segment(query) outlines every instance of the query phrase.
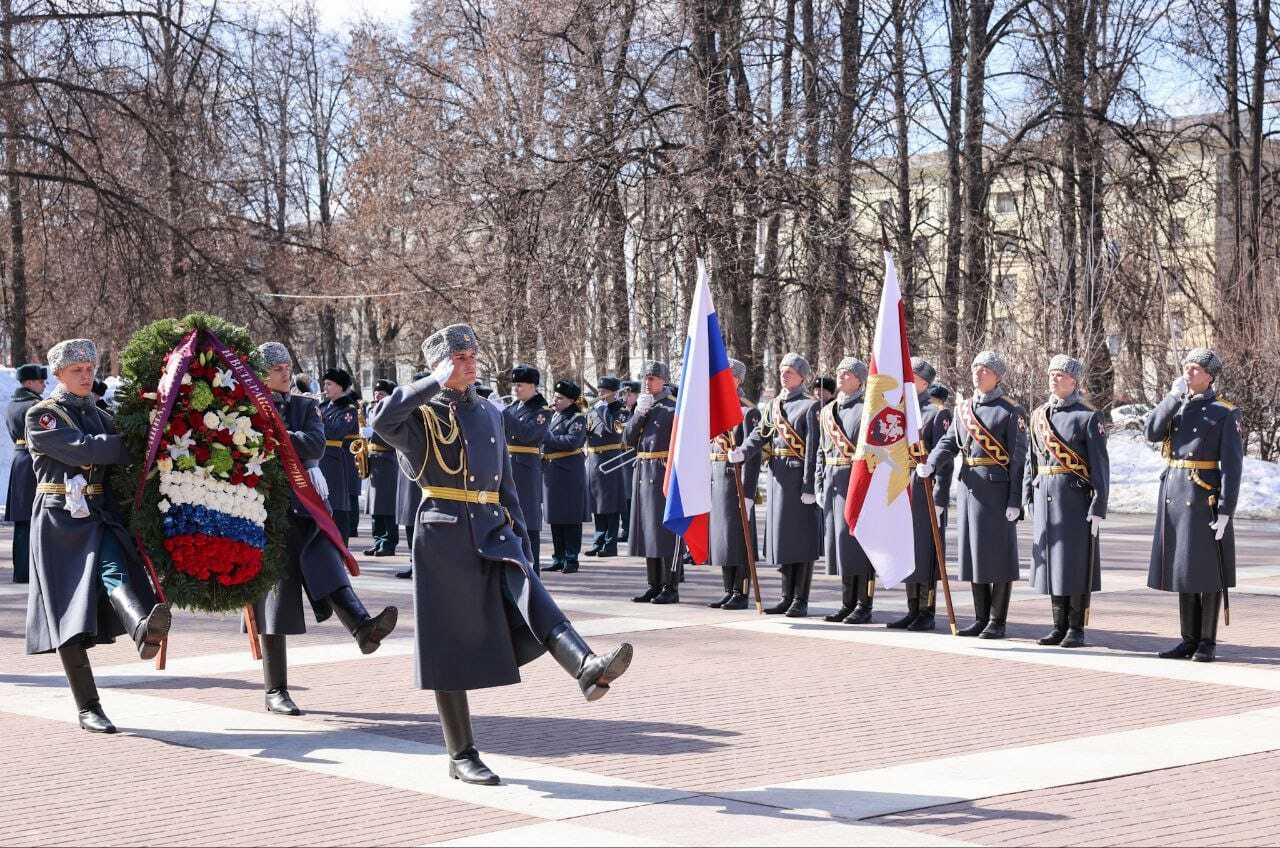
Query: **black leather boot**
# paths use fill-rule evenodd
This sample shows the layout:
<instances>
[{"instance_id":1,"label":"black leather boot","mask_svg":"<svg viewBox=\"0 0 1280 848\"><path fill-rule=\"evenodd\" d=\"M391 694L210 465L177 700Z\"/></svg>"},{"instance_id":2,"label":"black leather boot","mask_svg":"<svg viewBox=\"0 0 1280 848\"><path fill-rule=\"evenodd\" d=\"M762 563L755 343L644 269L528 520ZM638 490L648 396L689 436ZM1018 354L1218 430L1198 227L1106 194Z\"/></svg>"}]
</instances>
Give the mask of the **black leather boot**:
<instances>
[{"instance_id":1,"label":"black leather boot","mask_svg":"<svg viewBox=\"0 0 1280 848\"><path fill-rule=\"evenodd\" d=\"M338 618L355 639L363 654L371 654L377 650L382 640L394 630L398 620L398 609L393 606L386 607L377 617L371 617L351 587L343 586L328 597Z\"/></svg>"},{"instance_id":2,"label":"black leather boot","mask_svg":"<svg viewBox=\"0 0 1280 848\"><path fill-rule=\"evenodd\" d=\"M651 604L672 604L679 603L677 566L673 559L663 558L661 562L662 566L662 584L661 591L652 599Z\"/></svg>"},{"instance_id":3,"label":"black leather boot","mask_svg":"<svg viewBox=\"0 0 1280 848\"><path fill-rule=\"evenodd\" d=\"M769 615L784 614L790 609L795 597L795 582L796 572L801 566L793 564L785 564L780 567L783 597L779 603L772 607L765 608L764 612Z\"/></svg>"},{"instance_id":4,"label":"black leather boot","mask_svg":"<svg viewBox=\"0 0 1280 848\"><path fill-rule=\"evenodd\" d=\"M449 757L449 776L467 783L482 785L498 785L501 779L481 761L475 746L466 691L437 691L435 695L442 732Z\"/></svg>"},{"instance_id":5,"label":"black leather boot","mask_svg":"<svg viewBox=\"0 0 1280 848\"><path fill-rule=\"evenodd\" d=\"M794 599L784 616L792 618L808 617L808 605L814 569L814 563L804 563L794 566L796 570L794 575L795 591Z\"/></svg>"},{"instance_id":6,"label":"black leather boot","mask_svg":"<svg viewBox=\"0 0 1280 848\"><path fill-rule=\"evenodd\" d=\"M412 568L409 568L396 572L395 577L401 579L411 579L413 576L413 572Z\"/></svg>"},{"instance_id":7,"label":"black leather boot","mask_svg":"<svg viewBox=\"0 0 1280 848\"><path fill-rule=\"evenodd\" d=\"M632 601L638 603L649 603L659 594L662 574L662 559L653 557L646 557L646 573L648 588L643 594L633 597Z\"/></svg>"},{"instance_id":8,"label":"black leather boot","mask_svg":"<svg viewBox=\"0 0 1280 848\"><path fill-rule=\"evenodd\" d=\"M731 583L732 593L729 600L724 603L721 608L725 610L739 610L746 609L749 604L747 593L748 575L748 570L746 566L736 566L733 570L734 577Z\"/></svg>"},{"instance_id":9,"label":"black leather boot","mask_svg":"<svg viewBox=\"0 0 1280 848\"><path fill-rule=\"evenodd\" d=\"M708 608L721 608L733 597L733 580L736 569L731 566L722 566L722 585L725 594L719 599L708 604Z\"/></svg>"},{"instance_id":10,"label":"black leather boot","mask_svg":"<svg viewBox=\"0 0 1280 848\"><path fill-rule=\"evenodd\" d=\"M1203 593L1199 596L1200 600L1200 637L1198 646L1191 659L1196 662L1213 662L1216 657L1216 639L1221 598L1221 592Z\"/></svg>"},{"instance_id":11,"label":"black leather boot","mask_svg":"<svg viewBox=\"0 0 1280 848\"><path fill-rule=\"evenodd\" d=\"M1075 648L1085 646L1084 622L1088 603L1088 594L1070 596L1068 600L1068 614L1067 618L1068 628L1065 635L1060 644L1061 648Z\"/></svg>"},{"instance_id":12,"label":"black leather boot","mask_svg":"<svg viewBox=\"0 0 1280 848\"><path fill-rule=\"evenodd\" d=\"M159 651L161 643L169 631L171 624L171 613L168 604L157 604L148 611L143 603L127 584L122 584L110 592L109 601L125 629L134 641L141 659L152 659Z\"/></svg>"},{"instance_id":13,"label":"black leather boot","mask_svg":"<svg viewBox=\"0 0 1280 848\"><path fill-rule=\"evenodd\" d=\"M609 690L610 684L625 673L633 657L633 646L625 642L613 651L603 656L595 654L568 621L554 627L544 643L547 650L566 671L576 679L587 701L599 701Z\"/></svg>"},{"instance_id":14,"label":"black leather boot","mask_svg":"<svg viewBox=\"0 0 1280 848\"><path fill-rule=\"evenodd\" d=\"M844 623L851 624L865 624L871 622L872 616L873 601L875 589L875 576L858 578L858 587L857 602L851 614L845 618Z\"/></svg>"},{"instance_id":15,"label":"black leather boot","mask_svg":"<svg viewBox=\"0 0 1280 848\"><path fill-rule=\"evenodd\" d=\"M967 637L975 637L982 633L989 623L991 610L992 590L991 584L979 583L971 583L971 589L975 611L975 622L971 626L959 630L957 635Z\"/></svg>"},{"instance_id":16,"label":"black leather boot","mask_svg":"<svg viewBox=\"0 0 1280 848\"><path fill-rule=\"evenodd\" d=\"M908 613L899 619L886 623L886 627L890 629L907 629L913 624L920 614L920 605L919 586L915 584L908 584L907 591Z\"/></svg>"},{"instance_id":17,"label":"black leather boot","mask_svg":"<svg viewBox=\"0 0 1280 848\"><path fill-rule=\"evenodd\" d=\"M833 623L841 622L852 613L857 601L859 578L855 575L841 574L842 600L841 607L834 613L823 617L824 621Z\"/></svg>"},{"instance_id":18,"label":"black leather boot","mask_svg":"<svg viewBox=\"0 0 1280 848\"><path fill-rule=\"evenodd\" d=\"M1011 597L1012 582L1002 582L991 585L991 605L990 620L986 628L980 633L978 638L987 639L1005 639L1007 614Z\"/></svg>"},{"instance_id":19,"label":"black leather boot","mask_svg":"<svg viewBox=\"0 0 1280 848\"><path fill-rule=\"evenodd\" d=\"M265 706L267 711L275 714L293 716L301 715L301 711L292 699L288 690L286 635L259 634L261 648L265 691Z\"/></svg>"},{"instance_id":20,"label":"black leather boot","mask_svg":"<svg viewBox=\"0 0 1280 848\"><path fill-rule=\"evenodd\" d=\"M936 584L918 584L919 613L914 621L906 629L915 632L924 632L936 630Z\"/></svg>"},{"instance_id":21,"label":"black leather boot","mask_svg":"<svg viewBox=\"0 0 1280 848\"><path fill-rule=\"evenodd\" d=\"M1069 596L1051 595L1053 630L1048 634L1038 640L1038 644L1044 646L1055 646L1060 644L1067 634L1070 600Z\"/></svg>"},{"instance_id":22,"label":"black leather boot","mask_svg":"<svg viewBox=\"0 0 1280 848\"><path fill-rule=\"evenodd\" d=\"M72 695L78 711L78 721L81 728L90 732L112 734L117 732L116 728L105 714L101 706L87 652L83 645L77 641L58 648L57 652L64 669Z\"/></svg>"},{"instance_id":23,"label":"black leather boot","mask_svg":"<svg viewBox=\"0 0 1280 848\"><path fill-rule=\"evenodd\" d=\"M1187 659L1194 655L1198 646L1200 634L1199 596L1195 593L1179 593L1179 613L1181 636L1181 641L1175 646L1158 654L1159 658L1174 659Z\"/></svg>"}]
</instances>

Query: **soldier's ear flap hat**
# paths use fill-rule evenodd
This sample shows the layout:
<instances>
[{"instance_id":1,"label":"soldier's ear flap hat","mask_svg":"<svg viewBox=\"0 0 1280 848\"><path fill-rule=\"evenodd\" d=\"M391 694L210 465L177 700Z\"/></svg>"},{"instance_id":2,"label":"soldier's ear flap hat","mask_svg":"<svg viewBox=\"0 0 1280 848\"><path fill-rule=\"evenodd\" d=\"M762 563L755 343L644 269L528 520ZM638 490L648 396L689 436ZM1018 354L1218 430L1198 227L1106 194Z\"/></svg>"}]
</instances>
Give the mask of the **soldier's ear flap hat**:
<instances>
[{"instance_id":1,"label":"soldier's ear flap hat","mask_svg":"<svg viewBox=\"0 0 1280 848\"><path fill-rule=\"evenodd\" d=\"M444 359L456 353L467 351L478 351L479 345L478 337L473 328L465 324L454 324L436 331L423 342L421 349L426 365L432 369Z\"/></svg>"},{"instance_id":2,"label":"soldier's ear flap hat","mask_svg":"<svg viewBox=\"0 0 1280 848\"><path fill-rule=\"evenodd\" d=\"M381 391L389 394L395 391L396 385L393 381L386 379L378 379L374 385L374 391Z\"/></svg>"},{"instance_id":3,"label":"soldier's ear flap hat","mask_svg":"<svg viewBox=\"0 0 1280 848\"><path fill-rule=\"evenodd\" d=\"M927 396L931 399L936 399L943 402L947 401L950 396L950 390L945 386L938 384L932 384L927 390Z\"/></svg>"},{"instance_id":4,"label":"soldier's ear flap hat","mask_svg":"<svg viewBox=\"0 0 1280 848\"><path fill-rule=\"evenodd\" d=\"M929 383L933 383L936 380L937 374L936 368L926 360L921 357L912 357L911 362L912 371L918 377Z\"/></svg>"},{"instance_id":5,"label":"soldier's ear flap hat","mask_svg":"<svg viewBox=\"0 0 1280 848\"><path fill-rule=\"evenodd\" d=\"M1007 370L1007 365L1005 360L1001 354L992 350L985 350L978 353L973 360L971 366L971 370L984 366L995 373L998 377L1003 378Z\"/></svg>"},{"instance_id":6,"label":"soldier's ear flap hat","mask_svg":"<svg viewBox=\"0 0 1280 848\"><path fill-rule=\"evenodd\" d=\"M321 376L321 382L328 381L335 383L344 390L350 389L352 382L352 378L350 374L343 369L337 368L326 370Z\"/></svg>"},{"instance_id":7,"label":"soldier's ear flap hat","mask_svg":"<svg viewBox=\"0 0 1280 848\"><path fill-rule=\"evenodd\" d=\"M622 384L619 378L615 376L607 376L600 378L598 384L598 389L605 390L618 391Z\"/></svg>"},{"instance_id":8,"label":"soldier's ear flap hat","mask_svg":"<svg viewBox=\"0 0 1280 848\"><path fill-rule=\"evenodd\" d=\"M16 378L19 382L23 382L33 380L43 380L47 379L48 372L44 366L37 363L29 363L21 366L16 370Z\"/></svg>"},{"instance_id":9,"label":"soldier's ear flap hat","mask_svg":"<svg viewBox=\"0 0 1280 848\"><path fill-rule=\"evenodd\" d=\"M865 383L869 372L868 365L855 357L846 357L840 361L837 367L837 373L841 371L851 371L861 382Z\"/></svg>"},{"instance_id":10,"label":"soldier's ear flap hat","mask_svg":"<svg viewBox=\"0 0 1280 848\"><path fill-rule=\"evenodd\" d=\"M538 369L528 365L522 364L518 364L511 369L511 382L516 383L528 383L536 386L541 384L541 376Z\"/></svg>"},{"instance_id":11,"label":"soldier's ear flap hat","mask_svg":"<svg viewBox=\"0 0 1280 848\"><path fill-rule=\"evenodd\" d=\"M747 373L746 365L738 359L730 358L729 362L731 373L734 379L738 381L745 380Z\"/></svg>"},{"instance_id":12,"label":"soldier's ear flap hat","mask_svg":"<svg viewBox=\"0 0 1280 848\"><path fill-rule=\"evenodd\" d=\"M268 370L278 365L293 362L286 346L278 341L268 341L259 346L257 350Z\"/></svg>"},{"instance_id":13,"label":"soldier's ear flap hat","mask_svg":"<svg viewBox=\"0 0 1280 848\"><path fill-rule=\"evenodd\" d=\"M98 353L95 343L89 339L71 339L58 342L47 353L49 371L55 375L63 368L71 365L83 363L91 363L96 370L98 363Z\"/></svg>"},{"instance_id":14,"label":"soldier's ear flap hat","mask_svg":"<svg viewBox=\"0 0 1280 848\"><path fill-rule=\"evenodd\" d=\"M629 380L622 383L622 390L628 392L635 393L639 393L641 388L638 381Z\"/></svg>"},{"instance_id":15,"label":"soldier's ear flap hat","mask_svg":"<svg viewBox=\"0 0 1280 848\"><path fill-rule=\"evenodd\" d=\"M793 369L803 378L807 379L811 371L810 366L806 359L797 353L790 352L784 355L780 363L780 367L789 367Z\"/></svg>"},{"instance_id":16,"label":"soldier's ear flap hat","mask_svg":"<svg viewBox=\"0 0 1280 848\"><path fill-rule=\"evenodd\" d=\"M1049 372L1058 371L1068 374L1078 381L1082 378L1084 367L1080 359L1063 354L1058 354L1053 357L1050 362L1048 368Z\"/></svg>"},{"instance_id":17,"label":"soldier's ear flap hat","mask_svg":"<svg viewBox=\"0 0 1280 848\"><path fill-rule=\"evenodd\" d=\"M1219 375L1223 367L1223 363L1214 351L1206 348L1197 348L1188 352L1184 357L1181 364L1185 365L1189 363L1198 365L1215 378Z\"/></svg>"},{"instance_id":18,"label":"soldier's ear flap hat","mask_svg":"<svg viewBox=\"0 0 1280 848\"><path fill-rule=\"evenodd\" d=\"M641 373L641 377L655 377L667 382L670 380L670 369L666 363L655 360L646 360L643 365Z\"/></svg>"},{"instance_id":19,"label":"soldier's ear flap hat","mask_svg":"<svg viewBox=\"0 0 1280 848\"><path fill-rule=\"evenodd\" d=\"M561 380L556 383L554 387L554 392L570 400L577 400L581 395L581 389L575 381L567 380Z\"/></svg>"},{"instance_id":20,"label":"soldier's ear flap hat","mask_svg":"<svg viewBox=\"0 0 1280 848\"><path fill-rule=\"evenodd\" d=\"M831 377L820 377L814 380L812 387L816 390L820 388L833 393L836 391L837 385L835 379Z\"/></svg>"}]
</instances>

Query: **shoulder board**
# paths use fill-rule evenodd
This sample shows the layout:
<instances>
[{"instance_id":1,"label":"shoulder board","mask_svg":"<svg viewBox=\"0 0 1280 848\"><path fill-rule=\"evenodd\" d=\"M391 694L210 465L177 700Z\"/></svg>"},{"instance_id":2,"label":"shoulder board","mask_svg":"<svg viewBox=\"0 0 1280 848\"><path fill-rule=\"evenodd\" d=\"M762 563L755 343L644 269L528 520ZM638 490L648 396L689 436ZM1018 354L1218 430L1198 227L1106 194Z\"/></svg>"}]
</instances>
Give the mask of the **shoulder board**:
<instances>
[{"instance_id":1,"label":"shoulder board","mask_svg":"<svg viewBox=\"0 0 1280 848\"><path fill-rule=\"evenodd\" d=\"M1221 398L1216 398L1214 402L1224 407L1228 410L1232 410L1236 409L1236 405L1231 402Z\"/></svg>"}]
</instances>

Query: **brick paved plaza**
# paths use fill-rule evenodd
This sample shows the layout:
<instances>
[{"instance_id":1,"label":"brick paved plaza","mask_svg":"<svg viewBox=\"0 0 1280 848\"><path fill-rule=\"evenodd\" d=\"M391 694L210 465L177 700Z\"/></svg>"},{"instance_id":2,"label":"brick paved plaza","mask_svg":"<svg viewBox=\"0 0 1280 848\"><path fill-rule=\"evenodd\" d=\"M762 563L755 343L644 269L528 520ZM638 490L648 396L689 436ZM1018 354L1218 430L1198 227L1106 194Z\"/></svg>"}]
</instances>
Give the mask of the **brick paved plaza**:
<instances>
[{"instance_id":1,"label":"brick paved plaza","mask_svg":"<svg viewBox=\"0 0 1280 848\"><path fill-rule=\"evenodd\" d=\"M11 585L8 526L0 533L0 841L6 844L627 845L1268 845L1280 842L1280 559L1274 524L1239 522L1240 586L1232 595L1232 624L1220 631L1219 662L1207 665L1154 659L1153 652L1177 640L1177 597L1144 589L1151 518L1122 515L1104 530L1104 593L1095 596L1088 649L1063 650L1033 644L1048 628L1048 600L1019 587L1012 603L1008 641L994 642L886 630L882 625L906 606L900 590L877 596L875 625L825 624L819 617L838 606L838 577L816 578L811 618L799 621L705 608L719 593L719 572L691 568L678 607L630 604L643 582L643 564L628 557L586 563L578 575L548 575L546 583L597 649L626 638L638 651L630 671L605 700L589 705L551 658L527 666L522 685L472 693L478 744L504 786L473 787L449 780L432 696L412 688L410 583L392 577L407 557L367 560L356 585L368 606L401 605L401 627L376 655L363 657L334 621L290 640L291 691L306 714L297 719L264 712L260 672L232 618L182 613L175 618L167 672L137 662L127 639L92 651L106 711L122 731L115 737L82 733L56 657L23 655L25 588ZM953 584L960 619L972 608L966 585ZM761 572L766 601L778 594L776 571Z\"/></svg>"}]
</instances>

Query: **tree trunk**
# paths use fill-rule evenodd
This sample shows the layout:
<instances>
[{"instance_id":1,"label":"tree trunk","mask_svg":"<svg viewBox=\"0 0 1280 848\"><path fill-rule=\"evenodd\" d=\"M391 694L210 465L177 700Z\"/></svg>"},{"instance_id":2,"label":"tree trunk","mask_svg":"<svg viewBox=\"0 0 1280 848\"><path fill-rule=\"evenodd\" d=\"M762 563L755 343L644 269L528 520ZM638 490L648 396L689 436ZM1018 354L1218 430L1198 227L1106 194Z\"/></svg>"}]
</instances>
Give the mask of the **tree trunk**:
<instances>
[{"instance_id":1,"label":"tree trunk","mask_svg":"<svg viewBox=\"0 0 1280 848\"><path fill-rule=\"evenodd\" d=\"M12 0L3 0L0 10L4 16L0 27L0 38L3 42L3 77L4 81L2 114L5 126L4 151L5 166L7 173L7 196L10 237L9 287L10 309L7 316L11 361L15 368L28 360L27 319L27 289L25 255L25 235L21 181L16 174L19 169L19 129L21 122L15 82L18 76L12 34Z\"/></svg>"}]
</instances>

